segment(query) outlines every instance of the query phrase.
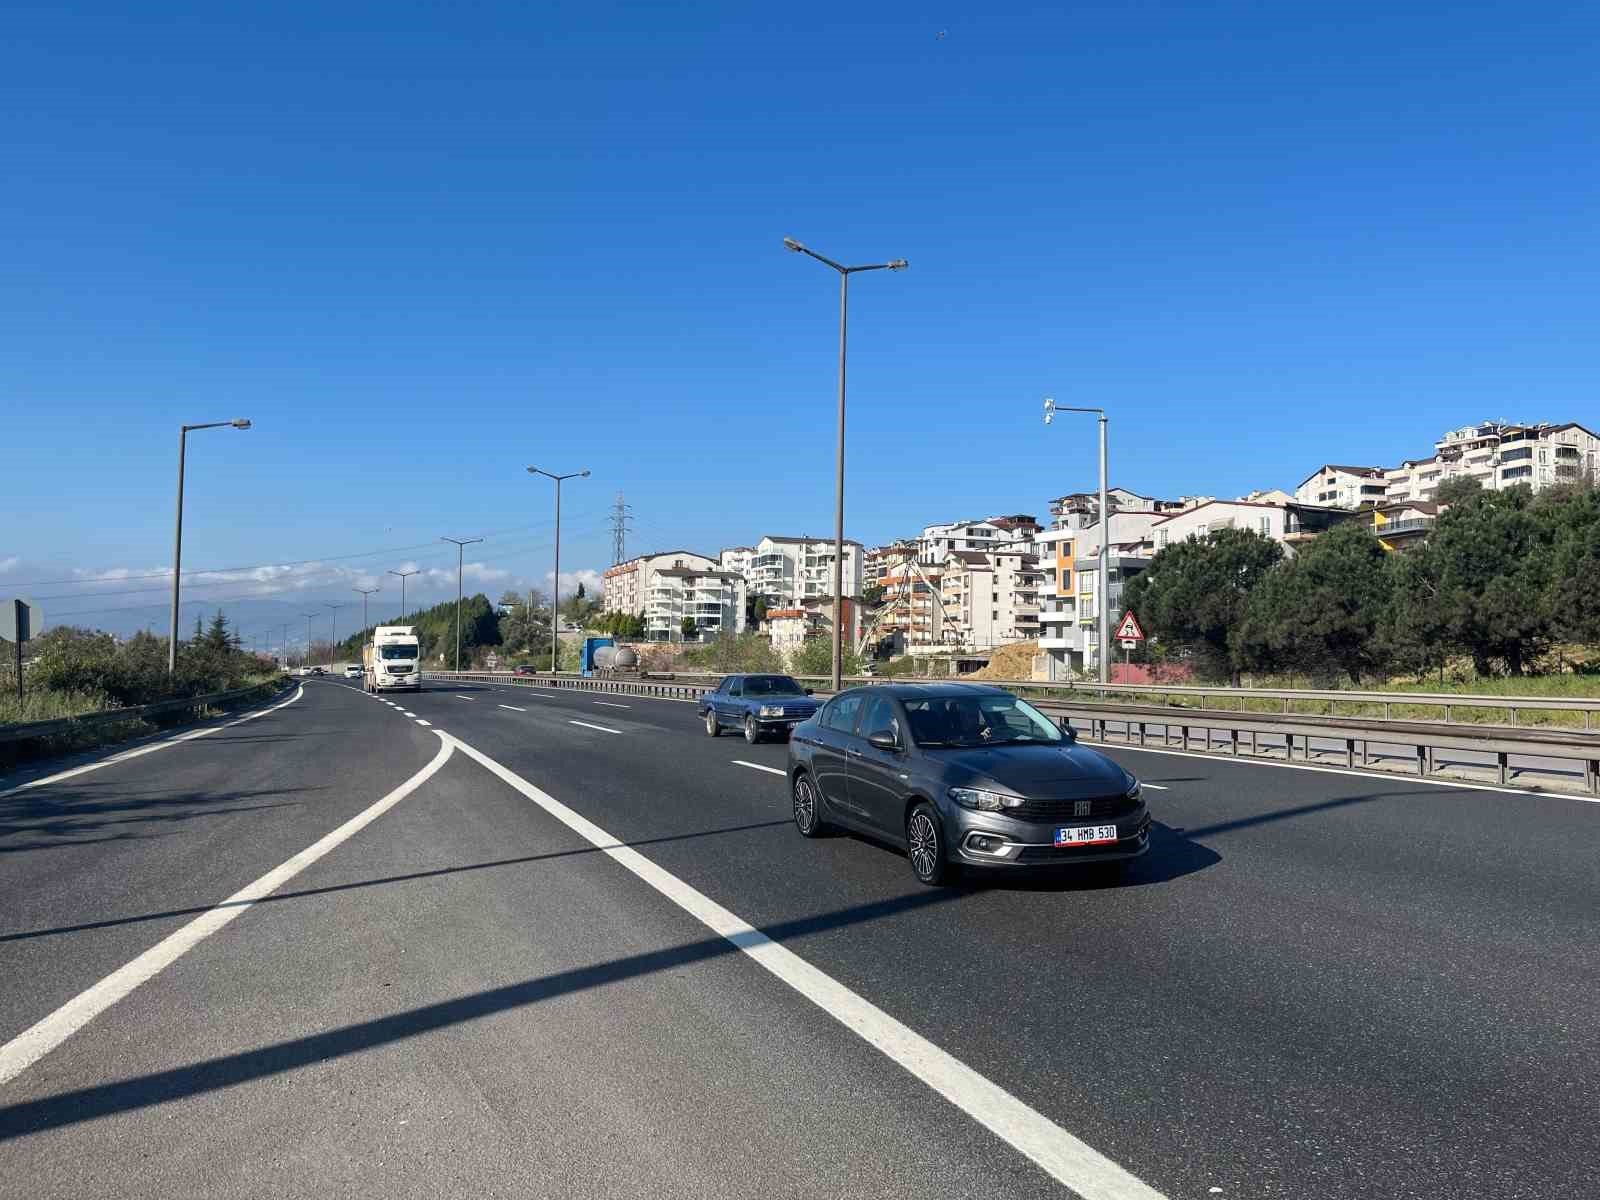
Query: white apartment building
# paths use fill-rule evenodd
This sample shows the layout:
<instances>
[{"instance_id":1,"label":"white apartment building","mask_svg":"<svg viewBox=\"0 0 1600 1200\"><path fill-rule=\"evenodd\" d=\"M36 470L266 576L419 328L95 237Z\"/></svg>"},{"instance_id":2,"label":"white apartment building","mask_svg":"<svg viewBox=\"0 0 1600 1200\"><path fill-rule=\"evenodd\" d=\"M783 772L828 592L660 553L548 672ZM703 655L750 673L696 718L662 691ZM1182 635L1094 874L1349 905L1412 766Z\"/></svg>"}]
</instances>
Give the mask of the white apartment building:
<instances>
[{"instance_id":1,"label":"white apartment building","mask_svg":"<svg viewBox=\"0 0 1600 1200\"><path fill-rule=\"evenodd\" d=\"M915 540L919 561L926 566L941 566L950 552L986 552L996 548L1029 543L1041 527L1031 515L1017 514L980 520L960 521L926 526Z\"/></svg>"},{"instance_id":2,"label":"white apartment building","mask_svg":"<svg viewBox=\"0 0 1600 1200\"><path fill-rule=\"evenodd\" d=\"M1527 483L1536 493L1559 483L1582 481L1600 482L1600 436L1574 421L1559 425L1488 421L1446 433L1435 445L1440 481L1457 477L1475 478L1485 489L1498 490ZM1432 500L1433 492L1419 488L1417 494L1403 497L1412 500Z\"/></svg>"},{"instance_id":3,"label":"white apartment building","mask_svg":"<svg viewBox=\"0 0 1600 1200\"><path fill-rule=\"evenodd\" d=\"M1158 553L1167 546L1191 538L1202 538L1215 531L1232 528L1247 529L1284 545L1287 552L1292 553L1295 547L1308 541L1335 524L1355 517L1355 510L1293 502L1286 504L1271 504L1241 501L1214 501L1158 521L1150 530L1153 552Z\"/></svg>"},{"instance_id":4,"label":"white apartment building","mask_svg":"<svg viewBox=\"0 0 1600 1200\"><path fill-rule=\"evenodd\" d=\"M1354 510L1362 506L1384 502L1387 492L1384 468L1376 467L1324 464L1305 479L1295 490L1294 499L1300 503L1328 507L1334 507Z\"/></svg>"},{"instance_id":5,"label":"white apartment building","mask_svg":"<svg viewBox=\"0 0 1600 1200\"><path fill-rule=\"evenodd\" d=\"M833 595L834 544L832 539L770 536L762 537L750 553L744 575L749 593L765 597L768 609L796 607L809 598L824 598ZM859 542L847 539L844 544L843 591L847 597L859 597L863 584L863 548Z\"/></svg>"},{"instance_id":6,"label":"white apartment building","mask_svg":"<svg viewBox=\"0 0 1600 1200\"><path fill-rule=\"evenodd\" d=\"M981 650L1039 636L1039 591L1042 577L1037 558L1020 549L1002 548L987 552L949 551L944 559L940 590L944 609L956 623L958 643L967 649Z\"/></svg>"},{"instance_id":7,"label":"white apartment building","mask_svg":"<svg viewBox=\"0 0 1600 1200\"><path fill-rule=\"evenodd\" d=\"M675 641L684 639L683 623L686 618L692 620L696 628L695 640L708 640L724 633L737 635L745 626L745 581L740 574L722 571L714 566L673 566L656 569L652 575L645 606L646 636L651 641Z\"/></svg>"},{"instance_id":8,"label":"white apartment building","mask_svg":"<svg viewBox=\"0 0 1600 1200\"><path fill-rule=\"evenodd\" d=\"M686 550L675 550L636 557L607 569L604 573L602 611L635 614L644 614L656 573L661 570L675 568L690 568L698 570L720 570L718 561Z\"/></svg>"},{"instance_id":9,"label":"white apartment building","mask_svg":"<svg viewBox=\"0 0 1600 1200\"><path fill-rule=\"evenodd\" d=\"M751 563L755 553L755 547L727 547L718 553L720 570L735 572L748 579Z\"/></svg>"}]
</instances>

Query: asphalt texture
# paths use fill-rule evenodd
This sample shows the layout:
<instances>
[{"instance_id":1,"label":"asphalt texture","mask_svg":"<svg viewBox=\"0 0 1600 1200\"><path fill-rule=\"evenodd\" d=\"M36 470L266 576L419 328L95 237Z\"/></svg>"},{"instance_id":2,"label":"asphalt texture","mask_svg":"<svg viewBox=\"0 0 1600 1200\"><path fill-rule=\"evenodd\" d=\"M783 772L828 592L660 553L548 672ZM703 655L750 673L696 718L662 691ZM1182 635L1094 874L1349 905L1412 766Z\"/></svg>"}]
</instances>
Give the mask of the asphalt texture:
<instances>
[{"instance_id":1,"label":"asphalt texture","mask_svg":"<svg viewBox=\"0 0 1600 1200\"><path fill-rule=\"evenodd\" d=\"M10 1039L174 930L384 796L435 758L441 730L484 753L734 912L1170 1197L1572 1197L1600 1194L1600 1028L1592 1016L1600 985L1600 804L1107 746L1151 787L1154 846L1121 883L1068 876L970 880L940 891L917 886L900 853L850 836L804 841L790 819L781 746L705 736L691 704L524 687L436 686L383 703L340 681L313 680L299 700L258 720L57 783L0 795L0 1042ZM1062 1194L1036 1166L459 751L412 795L113 1006L0 1089L0 1194L36 1196L949 1196Z\"/></svg>"}]
</instances>

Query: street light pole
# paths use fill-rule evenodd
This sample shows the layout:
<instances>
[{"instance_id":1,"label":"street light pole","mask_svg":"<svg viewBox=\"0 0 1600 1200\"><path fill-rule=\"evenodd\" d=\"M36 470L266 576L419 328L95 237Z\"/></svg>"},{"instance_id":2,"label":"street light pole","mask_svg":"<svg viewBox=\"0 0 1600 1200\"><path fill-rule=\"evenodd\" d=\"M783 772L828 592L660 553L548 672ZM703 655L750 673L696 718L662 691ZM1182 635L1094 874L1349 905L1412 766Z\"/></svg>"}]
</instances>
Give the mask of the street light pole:
<instances>
[{"instance_id":1,"label":"street light pole","mask_svg":"<svg viewBox=\"0 0 1600 1200\"><path fill-rule=\"evenodd\" d=\"M313 618L320 615L319 613L302 613L307 622L307 627L306 650L302 666L309 668L312 649L312 627L311 623Z\"/></svg>"},{"instance_id":2,"label":"street light pole","mask_svg":"<svg viewBox=\"0 0 1600 1200\"><path fill-rule=\"evenodd\" d=\"M369 627L367 601L367 597L378 592L380 589L375 587L371 589L365 589L355 588L351 590L363 595L363 636L364 638Z\"/></svg>"},{"instance_id":3,"label":"street light pole","mask_svg":"<svg viewBox=\"0 0 1600 1200\"><path fill-rule=\"evenodd\" d=\"M542 475L555 481L555 561L552 591L552 675L558 671L559 663L559 585L561 483L570 478L589 477L589 469L565 474L556 474L530 465L526 470L531 474Z\"/></svg>"},{"instance_id":4,"label":"street light pole","mask_svg":"<svg viewBox=\"0 0 1600 1200\"><path fill-rule=\"evenodd\" d=\"M897 259L886 263L855 266L845 266L820 254L791 238L785 237L784 244L790 251L804 254L835 270L841 280L837 444L832 671L832 690L836 692L841 689L844 629L843 590L845 436L846 426L846 365L848 286L850 274L881 269L904 270L909 265L905 259Z\"/></svg>"},{"instance_id":5,"label":"street light pole","mask_svg":"<svg viewBox=\"0 0 1600 1200\"><path fill-rule=\"evenodd\" d=\"M406 586L405 581L409 576L419 573L417 570L401 572L401 571L390 570L386 573L397 576L401 579L402 589L402 606L401 619L403 620L406 614L405 597Z\"/></svg>"},{"instance_id":6,"label":"street light pole","mask_svg":"<svg viewBox=\"0 0 1600 1200\"><path fill-rule=\"evenodd\" d=\"M459 539L446 537L440 539L458 545L458 592L456 608L456 632L455 669L459 674L460 668L461 605L462 593L463 551L464 545L480 543L484 538Z\"/></svg>"},{"instance_id":7,"label":"street light pole","mask_svg":"<svg viewBox=\"0 0 1600 1200\"><path fill-rule=\"evenodd\" d=\"M174 561L168 671L172 675L176 669L180 599L182 534L185 466L186 458L186 436L189 431L227 426L239 429L249 429L252 423L247 419L237 418L230 421L180 425L180 455L177 486Z\"/></svg>"},{"instance_id":8,"label":"street light pole","mask_svg":"<svg viewBox=\"0 0 1600 1200\"><path fill-rule=\"evenodd\" d=\"M336 626L337 610L342 607L350 606L346 603L328 604L323 605L331 610L330 619L330 635L329 664L330 670L334 663L334 657L337 642L336 633Z\"/></svg>"},{"instance_id":9,"label":"street light pole","mask_svg":"<svg viewBox=\"0 0 1600 1200\"><path fill-rule=\"evenodd\" d=\"M1107 417L1103 408L1058 406L1052 397L1044 400L1044 422L1049 426L1057 412L1076 412L1097 414L1099 430L1099 507L1100 541L1097 578L1098 638L1097 654L1099 682L1106 685L1109 681L1109 645L1110 639L1109 608L1109 553L1111 514L1109 510L1107 482L1108 470Z\"/></svg>"}]
</instances>

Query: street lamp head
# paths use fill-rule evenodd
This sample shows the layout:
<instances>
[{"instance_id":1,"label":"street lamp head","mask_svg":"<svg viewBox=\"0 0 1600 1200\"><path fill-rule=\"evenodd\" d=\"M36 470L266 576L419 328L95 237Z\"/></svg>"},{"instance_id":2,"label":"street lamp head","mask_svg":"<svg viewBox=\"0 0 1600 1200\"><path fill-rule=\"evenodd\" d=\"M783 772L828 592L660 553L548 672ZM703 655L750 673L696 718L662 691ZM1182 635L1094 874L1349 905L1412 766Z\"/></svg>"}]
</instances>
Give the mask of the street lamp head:
<instances>
[{"instance_id":1,"label":"street lamp head","mask_svg":"<svg viewBox=\"0 0 1600 1200\"><path fill-rule=\"evenodd\" d=\"M591 475L591 471L588 469L584 469L579 473L580 477L588 477Z\"/></svg>"},{"instance_id":2,"label":"street lamp head","mask_svg":"<svg viewBox=\"0 0 1600 1200\"><path fill-rule=\"evenodd\" d=\"M895 271L902 271L908 268L908 262L904 259L896 259L887 264L888 269Z\"/></svg>"},{"instance_id":3,"label":"street lamp head","mask_svg":"<svg viewBox=\"0 0 1600 1200\"><path fill-rule=\"evenodd\" d=\"M231 421L232 426L237 429L246 430L251 428L251 420L243 418L237 418Z\"/></svg>"},{"instance_id":4,"label":"street lamp head","mask_svg":"<svg viewBox=\"0 0 1600 1200\"><path fill-rule=\"evenodd\" d=\"M785 247L793 252L803 252L804 248L802 244L798 242L794 239L786 236L783 240Z\"/></svg>"}]
</instances>

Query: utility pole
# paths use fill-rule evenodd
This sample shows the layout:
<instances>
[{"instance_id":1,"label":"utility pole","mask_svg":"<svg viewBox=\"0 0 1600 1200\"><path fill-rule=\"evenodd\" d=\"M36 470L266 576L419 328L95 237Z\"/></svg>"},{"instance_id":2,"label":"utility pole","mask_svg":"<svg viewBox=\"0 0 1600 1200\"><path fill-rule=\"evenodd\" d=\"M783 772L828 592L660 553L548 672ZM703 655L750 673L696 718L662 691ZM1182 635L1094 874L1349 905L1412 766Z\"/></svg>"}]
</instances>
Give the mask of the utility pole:
<instances>
[{"instance_id":1,"label":"utility pole","mask_svg":"<svg viewBox=\"0 0 1600 1200\"><path fill-rule=\"evenodd\" d=\"M180 599L181 562L186 442L187 432L209 428L230 427L243 430L251 428L250 419L237 418L230 421L180 425L180 456L177 483L177 493L170 635L168 660L168 674L174 674L176 669Z\"/></svg>"},{"instance_id":2,"label":"utility pole","mask_svg":"<svg viewBox=\"0 0 1600 1200\"><path fill-rule=\"evenodd\" d=\"M612 565L618 565L626 560L626 541L627 523L631 518L627 511L631 506L625 503L623 492L618 491L611 520L613 545L612 554Z\"/></svg>"},{"instance_id":3,"label":"utility pole","mask_svg":"<svg viewBox=\"0 0 1600 1200\"><path fill-rule=\"evenodd\" d=\"M397 576L401 579L402 591L402 610L400 614L402 621L406 615L405 591L406 587L405 580L410 576L421 572L417 570L403 571L390 570L386 573Z\"/></svg>"},{"instance_id":4,"label":"utility pole","mask_svg":"<svg viewBox=\"0 0 1600 1200\"><path fill-rule=\"evenodd\" d=\"M484 541L482 537L466 539L459 539L448 537L442 537L440 539L458 545L458 592L456 608L456 636L455 671L459 673L460 669L461 611L462 593L463 549L465 545L478 543Z\"/></svg>"},{"instance_id":5,"label":"utility pole","mask_svg":"<svg viewBox=\"0 0 1600 1200\"><path fill-rule=\"evenodd\" d=\"M379 588L375 587L371 589L364 589L356 588L351 590L363 595L363 628L362 635L364 641L370 628L368 618L367 597L378 592Z\"/></svg>"},{"instance_id":6,"label":"utility pole","mask_svg":"<svg viewBox=\"0 0 1600 1200\"><path fill-rule=\"evenodd\" d=\"M312 648L312 623L313 618L320 615L319 613L302 613L307 622L306 650L302 666L309 667Z\"/></svg>"},{"instance_id":7,"label":"utility pole","mask_svg":"<svg viewBox=\"0 0 1600 1200\"><path fill-rule=\"evenodd\" d=\"M572 478L589 477L589 469L563 474L556 474L530 465L526 469L529 474L546 476L555 482L555 562L552 592L552 675L558 671L559 661L559 574L561 485L563 481Z\"/></svg>"},{"instance_id":8,"label":"utility pole","mask_svg":"<svg viewBox=\"0 0 1600 1200\"><path fill-rule=\"evenodd\" d=\"M1099 525L1100 541L1097 578L1098 640L1097 654L1099 682L1103 685L1109 682L1110 625L1109 604L1109 553L1111 514L1108 505L1107 477L1108 473L1107 420L1104 408L1059 406L1052 397L1044 400L1044 423L1049 426L1057 412L1076 412L1097 414L1099 430Z\"/></svg>"}]
</instances>

